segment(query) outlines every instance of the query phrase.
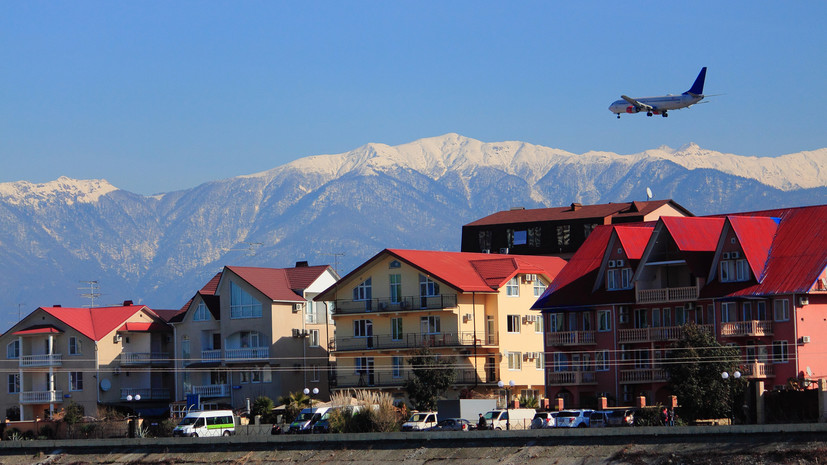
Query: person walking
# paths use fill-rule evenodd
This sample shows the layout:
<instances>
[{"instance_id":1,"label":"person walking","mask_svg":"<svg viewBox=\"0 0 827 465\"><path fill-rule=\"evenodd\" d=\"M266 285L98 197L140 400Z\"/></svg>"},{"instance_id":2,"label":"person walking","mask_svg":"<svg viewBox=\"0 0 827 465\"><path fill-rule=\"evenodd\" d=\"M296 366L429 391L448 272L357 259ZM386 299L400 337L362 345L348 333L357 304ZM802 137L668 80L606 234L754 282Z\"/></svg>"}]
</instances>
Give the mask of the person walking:
<instances>
[{"instance_id":1,"label":"person walking","mask_svg":"<svg viewBox=\"0 0 827 465\"><path fill-rule=\"evenodd\" d=\"M479 418L477 426L478 431L479 430L486 430L487 428L487 422L485 418L482 413L479 413Z\"/></svg>"}]
</instances>

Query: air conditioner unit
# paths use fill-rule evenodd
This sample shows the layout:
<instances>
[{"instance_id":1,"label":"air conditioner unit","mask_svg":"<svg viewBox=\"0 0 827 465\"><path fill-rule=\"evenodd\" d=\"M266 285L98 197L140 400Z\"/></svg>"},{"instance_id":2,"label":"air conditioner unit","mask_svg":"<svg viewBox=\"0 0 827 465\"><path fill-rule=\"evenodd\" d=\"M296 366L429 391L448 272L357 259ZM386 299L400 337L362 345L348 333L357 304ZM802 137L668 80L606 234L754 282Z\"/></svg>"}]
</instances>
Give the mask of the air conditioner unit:
<instances>
[{"instance_id":1,"label":"air conditioner unit","mask_svg":"<svg viewBox=\"0 0 827 465\"><path fill-rule=\"evenodd\" d=\"M473 315L471 313L467 313L463 315L463 318L465 322L471 321L473 319Z\"/></svg>"},{"instance_id":2,"label":"air conditioner unit","mask_svg":"<svg viewBox=\"0 0 827 465\"><path fill-rule=\"evenodd\" d=\"M119 375L121 370L120 367L115 367L113 371L114 376L115 375Z\"/></svg>"},{"instance_id":3,"label":"air conditioner unit","mask_svg":"<svg viewBox=\"0 0 827 465\"><path fill-rule=\"evenodd\" d=\"M619 267L623 267L624 265L624 260L616 260L616 266Z\"/></svg>"},{"instance_id":4,"label":"air conditioner unit","mask_svg":"<svg viewBox=\"0 0 827 465\"><path fill-rule=\"evenodd\" d=\"M805 306L809 304L809 300L807 296L803 296L799 297L799 305L801 306Z\"/></svg>"},{"instance_id":5,"label":"air conditioner unit","mask_svg":"<svg viewBox=\"0 0 827 465\"><path fill-rule=\"evenodd\" d=\"M608 265L611 268L615 267L615 260L609 260Z\"/></svg>"},{"instance_id":6,"label":"air conditioner unit","mask_svg":"<svg viewBox=\"0 0 827 465\"><path fill-rule=\"evenodd\" d=\"M297 328L293 328L292 331L292 336L296 338L301 337L301 330Z\"/></svg>"},{"instance_id":7,"label":"air conditioner unit","mask_svg":"<svg viewBox=\"0 0 827 465\"><path fill-rule=\"evenodd\" d=\"M726 260L730 258L730 253L728 252L724 252L723 255L723 259Z\"/></svg>"},{"instance_id":8,"label":"air conditioner unit","mask_svg":"<svg viewBox=\"0 0 827 465\"><path fill-rule=\"evenodd\" d=\"M739 256L739 252L735 251L730 253L730 258L734 259L738 259L740 255Z\"/></svg>"},{"instance_id":9,"label":"air conditioner unit","mask_svg":"<svg viewBox=\"0 0 827 465\"><path fill-rule=\"evenodd\" d=\"M120 334L116 334L114 337L114 343L118 343L121 342L122 338Z\"/></svg>"},{"instance_id":10,"label":"air conditioner unit","mask_svg":"<svg viewBox=\"0 0 827 465\"><path fill-rule=\"evenodd\" d=\"M695 304L693 302L689 302L686 304L686 308L689 310L695 309L694 308Z\"/></svg>"},{"instance_id":11,"label":"air conditioner unit","mask_svg":"<svg viewBox=\"0 0 827 465\"><path fill-rule=\"evenodd\" d=\"M524 281L529 283L537 280L537 275L535 274L526 274L524 279L526 280Z\"/></svg>"},{"instance_id":12,"label":"air conditioner unit","mask_svg":"<svg viewBox=\"0 0 827 465\"><path fill-rule=\"evenodd\" d=\"M490 254L490 249L482 249L481 253Z\"/></svg>"},{"instance_id":13,"label":"air conditioner unit","mask_svg":"<svg viewBox=\"0 0 827 465\"><path fill-rule=\"evenodd\" d=\"M531 353L529 352L527 352L523 354L523 359L525 360L529 360L530 358Z\"/></svg>"},{"instance_id":14,"label":"air conditioner unit","mask_svg":"<svg viewBox=\"0 0 827 465\"><path fill-rule=\"evenodd\" d=\"M509 248L500 248L499 254L508 254L509 252Z\"/></svg>"},{"instance_id":15,"label":"air conditioner unit","mask_svg":"<svg viewBox=\"0 0 827 465\"><path fill-rule=\"evenodd\" d=\"M800 338L802 344L806 344L811 342L811 340L810 336L803 336Z\"/></svg>"},{"instance_id":16,"label":"air conditioner unit","mask_svg":"<svg viewBox=\"0 0 827 465\"><path fill-rule=\"evenodd\" d=\"M300 311L304 308L304 304L302 303L294 303L292 309L294 314Z\"/></svg>"}]
</instances>

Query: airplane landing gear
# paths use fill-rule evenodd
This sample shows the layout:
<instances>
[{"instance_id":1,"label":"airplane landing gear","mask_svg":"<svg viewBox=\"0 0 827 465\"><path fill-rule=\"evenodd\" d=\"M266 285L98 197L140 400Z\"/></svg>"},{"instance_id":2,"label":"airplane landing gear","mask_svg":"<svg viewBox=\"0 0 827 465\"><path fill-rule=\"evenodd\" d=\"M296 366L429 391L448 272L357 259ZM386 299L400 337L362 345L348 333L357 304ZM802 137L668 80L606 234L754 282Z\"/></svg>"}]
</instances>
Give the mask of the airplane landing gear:
<instances>
[{"instance_id":1,"label":"airplane landing gear","mask_svg":"<svg viewBox=\"0 0 827 465\"><path fill-rule=\"evenodd\" d=\"M647 116L650 117L654 114L650 111L648 113L647 111Z\"/></svg>"},{"instance_id":2,"label":"airplane landing gear","mask_svg":"<svg viewBox=\"0 0 827 465\"><path fill-rule=\"evenodd\" d=\"M620 119L620 114L617 114L617 119Z\"/></svg>"},{"instance_id":3,"label":"airplane landing gear","mask_svg":"<svg viewBox=\"0 0 827 465\"><path fill-rule=\"evenodd\" d=\"M668 115L666 111L663 111L662 114L663 117L668 117Z\"/></svg>"}]
</instances>

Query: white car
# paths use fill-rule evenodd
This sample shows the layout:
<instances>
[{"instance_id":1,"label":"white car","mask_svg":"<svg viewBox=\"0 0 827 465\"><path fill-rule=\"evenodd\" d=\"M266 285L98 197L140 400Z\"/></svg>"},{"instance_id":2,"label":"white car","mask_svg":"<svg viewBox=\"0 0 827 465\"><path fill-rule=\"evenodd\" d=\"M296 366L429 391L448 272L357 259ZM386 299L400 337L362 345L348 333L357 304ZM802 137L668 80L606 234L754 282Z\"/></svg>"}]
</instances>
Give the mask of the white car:
<instances>
[{"instance_id":1,"label":"white car","mask_svg":"<svg viewBox=\"0 0 827 465\"><path fill-rule=\"evenodd\" d=\"M583 427L581 428L589 427L589 420L593 410L564 410L559 413L556 418L555 425L557 427L566 427L570 428Z\"/></svg>"},{"instance_id":2,"label":"white car","mask_svg":"<svg viewBox=\"0 0 827 465\"><path fill-rule=\"evenodd\" d=\"M537 412L534 418L531 423L531 429L555 428L555 417L559 414L556 412Z\"/></svg>"}]
</instances>

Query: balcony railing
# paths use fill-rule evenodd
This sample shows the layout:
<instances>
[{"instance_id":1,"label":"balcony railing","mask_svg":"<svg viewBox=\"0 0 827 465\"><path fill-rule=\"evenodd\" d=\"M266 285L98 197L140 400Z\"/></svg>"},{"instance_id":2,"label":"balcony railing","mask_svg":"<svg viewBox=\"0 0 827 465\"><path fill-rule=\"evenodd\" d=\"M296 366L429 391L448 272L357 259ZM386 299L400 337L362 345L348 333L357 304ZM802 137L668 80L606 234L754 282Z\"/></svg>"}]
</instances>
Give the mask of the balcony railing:
<instances>
[{"instance_id":1,"label":"balcony railing","mask_svg":"<svg viewBox=\"0 0 827 465\"><path fill-rule=\"evenodd\" d=\"M352 371L341 370L337 372L336 379L336 386L340 388L367 387L401 387L410 376L410 370L406 369L402 369L396 374L385 371L381 372L373 372L355 373ZM455 370L455 376L454 385L463 385L491 383L495 383L498 379L487 379L488 375L479 373L474 370Z\"/></svg>"},{"instance_id":2,"label":"balcony railing","mask_svg":"<svg viewBox=\"0 0 827 465\"><path fill-rule=\"evenodd\" d=\"M637 303L662 303L669 302L692 301L697 300L699 292L697 285L688 287L663 288L659 289L637 289L636 294L636 299Z\"/></svg>"},{"instance_id":3,"label":"balcony railing","mask_svg":"<svg viewBox=\"0 0 827 465\"><path fill-rule=\"evenodd\" d=\"M488 346L496 346L497 338L493 335L477 334L476 340L473 332L462 332L458 333L425 334L419 333L404 333L395 338L391 335L377 335L365 337L354 337L332 338L329 342L330 351L374 350L379 349L392 349L417 348L425 346L434 347L450 347L454 346L472 347L476 345L481 347Z\"/></svg>"},{"instance_id":4,"label":"balcony railing","mask_svg":"<svg viewBox=\"0 0 827 465\"><path fill-rule=\"evenodd\" d=\"M204 398L211 397L228 397L230 394L230 386L227 384L215 384L217 385L212 385L192 386L192 394L197 394Z\"/></svg>"},{"instance_id":5,"label":"balcony railing","mask_svg":"<svg viewBox=\"0 0 827 465\"><path fill-rule=\"evenodd\" d=\"M19 363L19 367L58 367L62 365L62 354L40 354L36 355L24 355L20 356Z\"/></svg>"},{"instance_id":6,"label":"balcony railing","mask_svg":"<svg viewBox=\"0 0 827 465\"><path fill-rule=\"evenodd\" d=\"M618 341L622 343L656 342L657 341L675 341L682 338L685 326L670 326L666 327L656 327L642 328L618 329ZM710 325L695 325L702 331L711 334L714 326Z\"/></svg>"},{"instance_id":7,"label":"balcony railing","mask_svg":"<svg viewBox=\"0 0 827 465\"><path fill-rule=\"evenodd\" d=\"M658 382L664 382L668 380L666 370L661 368L637 368L639 369L627 370L620 370L620 383L626 384L630 384Z\"/></svg>"},{"instance_id":8,"label":"balcony railing","mask_svg":"<svg viewBox=\"0 0 827 465\"><path fill-rule=\"evenodd\" d=\"M20 392L19 400L21 404L33 404L56 403L63 403L63 392L60 390L54 390L52 391L26 391Z\"/></svg>"},{"instance_id":9,"label":"balcony railing","mask_svg":"<svg viewBox=\"0 0 827 465\"><path fill-rule=\"evenodd\" d=\"M168 400L172 397L169 389L161 388L122 388L120 391L120 400L128 400L128 396L131 396L134 401L139 395L141 400Z\"/></svg>"},{"instance_id":10,"label":"balcony railing","mask_svg":"<svg viewBox=\"0 0 827 465\"><path fill-rule=\"evenodd\" d=\"M722 323L721 328L721 336L769 336L773 335L773 322L769 320L750 320L748 321L730 322Z\"/></svg>"},{"instance_id":11,"label":"balcony railing","mask_svg":"<svg viewBox=\"0 0 827 465\"><path fill-rule=\"evenodd\" d=\"M221 349L209 349L207 350L202 350L201 353L202 361L204 362L221 361Z\"/></svg>"},{"instance_id":12,"label":"balcony railing","mask_svg":"<svg viewBox=\"0 0 827 465\"><path fill-rule=\"evenodd\" d=\"M142 352L138 353L124 352L120 356L120 361L121 365L129 366L130 365L158 365L169 364L171 361L169 352Z\"/></svg>"},{"instance_id":13,"label":"balcony railing","mask_svg":"<svg viewBox=\"0 0 827 465\"><path fill-rule=\"evenodd\" d=\"M743 376L750 379L755 379L770 378L774 377L774 366L769 363L756 362L743 365L741 368Z\"/></svg>"},{"instance_id":14,"label":"balcony railing","mask_svg":"<svg viewBox=\"0 0 827 465\"><path fill-rule=\"evenodd\" d=\"M555 386L566 386L583 385L596 384L596 377L594 371L557 371L548 373L547 384Z\"/></svg>"},{"instance_id":15,"label":"balcony railing","mask_svg":"<svg viewBox=\"0 0 827 465\"><path fill-rule=\"evenodd\" d=\"M355 301L346 299L335 301L335 307L334 314L348 314L372 312L397 312L457 308L457 298L456 294L442 294L434 296L411 296L401 297L398 302L393 302L389 299L375 299Z\"/></svg>"},{"instance_id":16,"label":"balcony railing","mask_svg":"<svg viewBox=\"0 0 827 465\"><path fill-rule=\"evenodd\" d=\"M230 349L225 349L225 356L226 360L231 361L264 360L269 359L269 347L263 347L240 348Z\"/></svg>"},{"instance_id":17,"label":"balcony railing","mask_svg":"<svg viewBox=\"0 0 827 465\"><path fill-rule=\"evenodd\" d=\"M568 332L550 332L546 334L546 346L560 346L583 345L595 344L595 331L570 331Z\"/></svg>"}]
</instances>

